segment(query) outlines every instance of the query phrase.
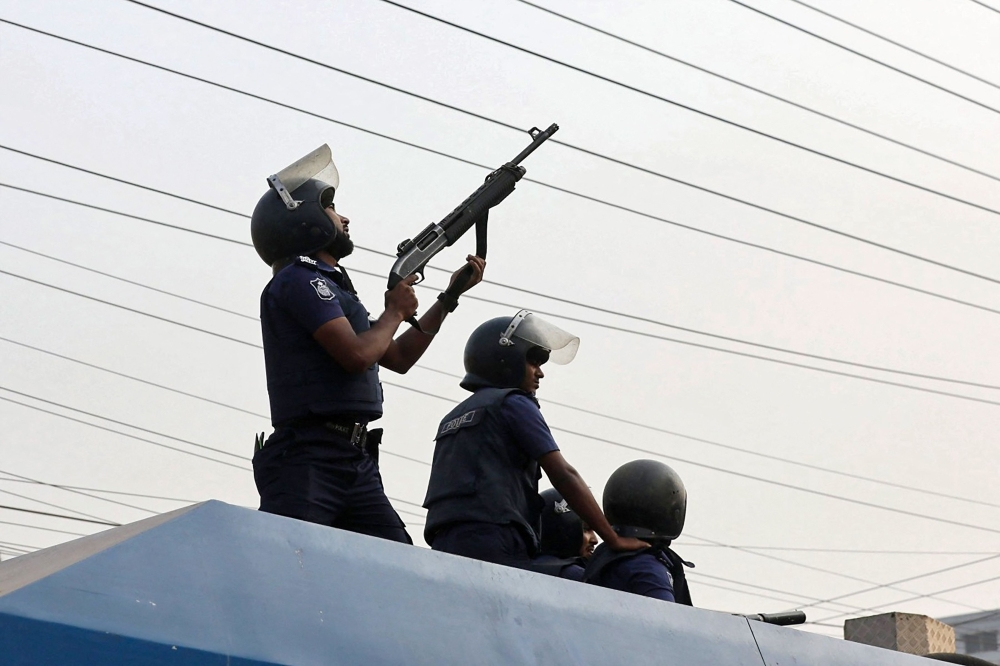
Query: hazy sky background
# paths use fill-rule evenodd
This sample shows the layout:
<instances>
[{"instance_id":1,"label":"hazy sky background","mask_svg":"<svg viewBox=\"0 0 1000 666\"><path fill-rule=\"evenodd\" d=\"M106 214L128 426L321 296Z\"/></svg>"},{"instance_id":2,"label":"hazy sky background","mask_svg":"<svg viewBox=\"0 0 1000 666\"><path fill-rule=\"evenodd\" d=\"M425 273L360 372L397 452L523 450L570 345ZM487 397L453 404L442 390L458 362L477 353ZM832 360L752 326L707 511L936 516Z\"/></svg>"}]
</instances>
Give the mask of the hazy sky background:
<instances>
[{"instance_id":1,"label":"hazy sky background","mask_svg":"<svg viewBox=\"0 0 1000 666\"><path fill-rule=\"evenodd\" d=\"M658 454L684 477L690 495L687 526L675 549L698 564L690 579L697 606L753 613L808 606L812 630L839 636L843 616L894 610L944 616L1000 606L1000 472L996 436L1000 422L1000 213L949 200L587 76L381 2L156 1L157 6L291 52L522 128L560 123L557 139L797 217L987 276L990 280L959 274L550 143L525 162L530 178L651 215L992 308L989 312L706 235L525 181L492 215L487 283L465 298L418 367L403 377L386 371L384 484L419 543L434 426L465 393L456 385L465 338L483 320L529 307L582 338L573 364L548 368L539 397L562 450L599 495L609 474L627 460ZM255 432L270 430L258 317L258 296L271 274L248 244L248 219L11 152L11 148L249 215L272 173L327 141L342 175L337 200L358 245L384 252L446 214L482 181L486 170L217 87L0 22L0 318L0 504L125 523L150 513L12 477L100 490L90 494L160 512L182 504L104 490L257 506L249 459ZM1000 212L1000 14L968 0L810 0L815 6L990 81L985 84L860 32L791 0L749 0L757 8L996 109L984 108L842 50L727 0L594 1L538 0L545 7L990 175L980 175L809 113L588 30L517 1L407 0L407 5L791 142ZM492 168L527 146L528 136L120 0L4 2L0 18L130 56ZM101 526L0 508L0 556L53 545ZM366 304L377 316L391 259L360 249L345 262ZM656 322L854 362L995 386L984 388L842 365L666 328ZM650 336L667 337L977 398L981 403L682 345ZM14 186L238 241L226 242L8 188ZM472 233L432 262L451 271L475 248ZM39 411L44 410L238 466L227 466ZM422 311L445 284L445 273L429 270ZM77 363L53 353L224 404L215 404ZM910 490L830 473L822 468L909 486ZM604 414L699 440L609 420ZM584 306L648 318L644 323Z\"/></svg>"}]
</instances>

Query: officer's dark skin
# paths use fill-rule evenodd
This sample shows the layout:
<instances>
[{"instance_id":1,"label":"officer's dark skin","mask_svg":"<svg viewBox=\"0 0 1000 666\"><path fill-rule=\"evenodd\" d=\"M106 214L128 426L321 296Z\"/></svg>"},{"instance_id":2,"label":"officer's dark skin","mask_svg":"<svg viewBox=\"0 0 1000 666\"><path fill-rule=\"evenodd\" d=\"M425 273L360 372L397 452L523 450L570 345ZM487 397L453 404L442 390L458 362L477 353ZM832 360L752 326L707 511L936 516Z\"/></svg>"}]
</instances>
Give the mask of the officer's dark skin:
<instances>
[{"instance_id":1,"label":"officer's dark skin","mask_svg":"<svg viewBox=\"0 0 1000 666\"><path fill-rule=\"evenodd\" d=\"M586 483L575 469L565 459L560 451L554 451L539 457L538 462L553 486L587 525L603 539L613 551L632 551L650 547L649 543L630 537L621 537L611 527ZM544 376L541 366L543 362L529 356L526 365L524 378L519 388L534 395L540 386L540 381Z\"/></svg>"},{"instance_id":2,"label":"officer's dark skin","mask_svg":"<svg viewBox=\"0 0 1000 666\"><path fill-rule=\"evenodd\" d=\"M370 330L357 335L345 316L326 322L312 336L340 366L350 373L362 373L375 363L403 375L414 365L427 348L448 314L439 301L435 302L419 320L423 332L410 328L394 340L397 330L404 320L416 313L418 304L413 285L419 278L414 274L385 293L385 310L376 322L372 323ZM472 266L473 275L462 292L481 282L486 260L469 254L466 266ZM325 209L337 230L349 237L350 219L337 213L332 205ZM332 266L338 266L337 259L324 249L312 256ZM465 267L452 274L450 285Z\"/></svg>"},{"instance_id":3,"label":"officer's dark skin","mask_svg":"<svg viewBox=\"0 0 1000 666\"><path fill-rule=\"evenodd\" d=\"M585 522L583 525L583 542L580 551L579 556L585 559L589 559L593 554L595 549L598 544L598 539L594 530Z\"/></svg>"}]
</instances>

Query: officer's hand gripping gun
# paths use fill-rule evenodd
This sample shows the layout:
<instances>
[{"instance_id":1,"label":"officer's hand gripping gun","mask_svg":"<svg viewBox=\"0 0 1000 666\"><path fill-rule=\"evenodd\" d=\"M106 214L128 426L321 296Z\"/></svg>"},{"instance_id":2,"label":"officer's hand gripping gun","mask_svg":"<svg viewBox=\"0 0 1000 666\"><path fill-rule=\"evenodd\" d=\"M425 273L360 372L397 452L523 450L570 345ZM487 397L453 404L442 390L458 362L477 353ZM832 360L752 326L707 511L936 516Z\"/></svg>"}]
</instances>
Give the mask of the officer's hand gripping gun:
<instances>
[{"instance_id":1,"label":"officer's hand gripping gun","mask_svg":"<svg viewBox=\"0 0 1000 666\"><path fill-rule=\"evenodd\" d=\"M741 614L736 614L749 619L779 626L786 626L802 624L806 622L806 614L802 611L789 611L777 613Z\"/></svg>"},{"instance_id":2,"label":"officer's hand gripping gun","mask_svg":"<svg viewBox=\"0 0 1000 666\"><path fill-rule=\"evenodd\" d=\"M543 131L534 126L529 132L533 141L515 157L488 175L482 185L440 222L430 224L415 237L401 242L397 248L397 258L388 276L388 289L392 289L402 280L416 273L422 281L425 266L437 253L454 243L475 224L477 243L476 255L485 259L487 248L487 223L489 210L503 201L515 188L516 183L525 175L526 169L518 165L559 129L557 124L553 124ZM472 274L472 268L467 266L448 290L450 295L455 297L463 291ZM415 315L406 321L419 330Z\"/></svg>"}]
</instances>

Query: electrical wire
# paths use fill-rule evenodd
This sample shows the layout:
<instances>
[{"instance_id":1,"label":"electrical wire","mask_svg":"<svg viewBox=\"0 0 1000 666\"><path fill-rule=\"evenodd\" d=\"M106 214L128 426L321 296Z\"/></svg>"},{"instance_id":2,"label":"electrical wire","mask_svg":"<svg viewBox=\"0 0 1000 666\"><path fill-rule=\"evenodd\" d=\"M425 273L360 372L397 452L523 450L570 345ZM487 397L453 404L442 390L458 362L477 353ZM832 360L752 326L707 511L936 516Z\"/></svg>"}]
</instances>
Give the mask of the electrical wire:
<instances>
[{"instance_id":1,"label":"electrical wire","mask_svg":"<svg viewBox=\"0 0 1000 666\"><path fill-rule=\"evenodd\" d=\"M4 505L0 505L0 509L46 516L51 517L55 517L79 522L83 522L107 526L117 527L121 524L99 520L95 520L62 514L51 513L19 507Z\"/></svg>"},{"instance_id":2,"label":"electrical wire","mask_svg":"<svg viewBox=\"0 0 1000 666\"><path fill-rule=\"evenodd\" d=\"M734 475L813 494L842 500L862 505L935 521L997 533L1000 533L1000 530L913 512L822 492L812 489L754 476L685 459L638 447L617 442L570 430L554 427L553 430L560 430L567 433L625 448ZM382 382L386 384L450 402L453 400L435 394L388 382ZM11 392L76 411L82 411L5 388L1 387ZM142 428L86 412L81 412L85 414L142 430ZM429 463L386 450L387 454L414 461L424 465ZM164 435L162 435L179 441L215 451L221 451L185 440ZM155 431L146 431L156 434L162 434ZM239 455L226 453L235 457ZM173 320L163 319L169 322Z\"/></svg>"},{"instance_id":3,"label":"electrical wire","mask_svg":"<svg viewBox=\"0 0 1000 666\"><path fill-rule=\"evenodd\" d=\"M1000 89L1000 85L963 69L957 67L896 41L833 14L801 0L789 0L823 15L836 21L856 29L880 40L891 44L947 68L995 88Z\"/></svg>"},{"instance_id":4,"label":"electrical wire","mask_svg":"<svg viewBox=\"0 0 1000 666\"><path fill-rule=\"evenodd\" d=\"M864 612L873 612L881 609L889 605L895 606L925 598L938 598L938 595L952 592L993 582L1000 580L1000 576L995 576L987 578L929 593L917 595L899 600L866 608ZM822 618L814 622L827 622L830 620L851 615L850 613L843 613L834 616ZM813 624L808 621L804 624Z\"/></svg>"},{"instance_id":5,"label":"electrical wire","mask_svg":"<svg viewBox=\"0 0 1000 666\"><path fill-rule=\"evenodd\" d=\"M693 347L829 374L987 404L1000 405L1000 402L908 384L870 377L738 351L644 332L573 317L538 309L537 312L588 325ZM244 341L211 331L87 295L8 271L0 270L3 274L131 312L144 315L160 321L175 323L186 328L250 346L260 348L259 344ZM102 207L98 207L68 199L6 184L0 182L0 187L6 187L27 193L87 207L125 217L185 231L186 228L164 223ZM995 386L897 370L825 357L818 357L826 360L902 374L972 385L983 388L999 388ZM761 346L794 354L804 353L699 331L684 327L686 331L718 337L751 345ZM476 296L466 296L471 299L512 308L512 304ZM246 242L199 232L194 233L241 245L251 245ZM365 275L377 275L356 268L353 272Z\"/></svg>"},{"instance_id":6,"label":"electrical wire","mask_svg":"<svg viewBox=\"0 0 1000 666\"><path fill-rule=\"evenodd\" d=\"M489 284L600 312L676 330L804 357L908 376L966 385L979 388L1000 389L999 386L889 368L794 350L705 331L617 311L514 286L485 280ZM55 163L68 168L77 169L90 174L140 188L149 189L144 186L25 152L0 145L0 147L20 154ZM56 261L118 279L146 288L143 284L115 276L16 245L0 241L0 243ZM244 214L185 197L176 198L246 218ZM356 248L378 255L392 258L396 255L360 246ZM247 242L211 235L212 238L250 246ZM128 217L133 217L123 212L105 208L96 208L101 211ZM83 206L90 206L77 201L54 196L56 200ZM153 290L187 300L194 300L178 294L158 289ZM165 224L135 215L134 219L161 225ZM198 301L194 302L226 312L232 311ZM50 196L35 191L15 188L39 196ZM178 196L161 190L152 190L167 196ZM260 319L240 313L234 313L242 317L256 320ZM172 225L165 226L182 231L187 228ZM443 269L429 265L432 270L447 272ZM586 322L593 325L604 326L594 322ZM1 182L0 186L12 187ZM474 300L479 297L468 296Z\"/></svg>"},{"instance_id":7,"label":"electrical wire","mask_svg":"<svg viewBox=\"0 0 1000 666\"><path fill-rule=\"evenodd\" d=\"M26 528L42 531L44 531L80 537L89 536L85 533L80 533L34 525L31 524L0 520L0 524Z\"/></svg>"},{"instance_id":8,"label":"electrical wire","mask_svg":"<svg viewBox=\"0 0 1000 666\"><path fill-rule=\"evenodd\" d=\"M392 0L378 0L384 3L404 10L510 48L633 92L694 113L699 115L834 162L857 169L918 190L996 215L1000 215L1000 211L890 174L860 164L751 127L695 107L584 68L497 38ZM124 0L131 3L151 7L137 0ZM974 102L999 114L1000 111L969 99ZM729 0L742 5L738 0Z\"/></svg>"},{"instance_id":9,"label":"electrical wire","mask_svg":"<svg viewBox=\"0 0 1000 666\"><path fill-rule=\"evenodd\" d=\"M995 180L1000 181L999 177L929 151L869 129L778 95L769 92L640 43L594 25L558 12L528 0L516 0L516 1L569 22L674 62L748 90L850 128L875 137L976 174ZM974 78L979 77L963 72ZM990 84L995 85L987 81L978 79ZM796 3L800 0L790 0Z\"/></svg>"},{"instance_id":10,"label":"electrical wire","mask_svg":"<svg viewBox=\"0 0 1000 666\"><path fill-rule=\"evenodd\" d=\"M129 496L149 499L169 501L187 504L192 504L204 501L204 500L187 499L140 493L102 489L61 484L55 484L36 480L14 479L6 479L0 478L0 482L28 483L44 485L56 488L80 490L108 494Z\"/></svg>"},{"instance_id":11,"label":"electrical wire","mask_svg":"<svg viewBox=\"0 0 1000 666\"><path fill-rule=\"evenodd\" d=\"M557 139L550 139L552 143L622 166L791 220L820 230L847 238L923 262L970 276L996 283L1000 281L991 277L855 235L703 186ZM171 16L281 54L435 105L521 133L522 129L513 124L480 114L312 59L183 16L166 12ZM323 116L210 81L115 52L16 23L0 19L1 22L53 38L214 86L301 113L327 120L360 131L369 131ZM553 187L540 181L524 179L544 187ZM369 132L384 139L397 140L377 133ZM470 164L467 160L446 155L445 156ZM992 177L988 174L963 166L963 168ZM669 221L653 218L666 223L688 228ZM560 190L575 196L581 196L575 192ZM223 208L209 206L221 211L233 212ZM15 152L22 152L10 147L0 146ZM164 193L154 188L146 187L150 191ZM54 160L46 160L58 164L64 164ZM423 147L406 144L424 150ZM914 147L918 152L926 152ZM598 203L608 203L597 199Z\"/></svg>"},{"instance_id":12,"label":"electrical wire","mask_svg":"<svg viewBox=\"0 0 1000 666\"><path fill-rule=\"evenodd\" d=\"M773 248L702 229L531 178L522 180L556 191L625 212L721 240L727 241L860 277L997 314L999 311L934 292L823 262ZM162 66L6 20L0 18L0 22L170 73L291 110L373 136L490 171L488 166L351 124L326 116ZM987 280L992 278L941 262L854 236L790 215L706 188L682 181L669 176L608 157L580 148L575 149L597 156L719 196L796 221L853 238L913 258ZM340 71L327 65L306 59L318 65ZM556 144L573 147L568 144L552 139ZM470 115L497 122L477 114ZM151 191L160 192L154 188L141 186ZM216 210L231 211L213 206Z\"/></svg>"},{"instance_id":13,"label":"electrical wire","mask_svg":"<svg viewBox=\"0 0 1000 666\"><path fill-rule=\"evenodd\" d=\"M0 470L0 473L22 480L36 484L59 488L64 491L92 498L101 501L142 511L151 514L158 513L147 508L132 504L126 503L92 494L82 490L58 487L38 481L29 477L17 474L4 470Z\"/></svg>"},{"instance_id":14,"label":"electrical wire","mask_svg":"<svg viewBox=\"0 0 1000 666\"><path fill-rule=\"evenodd\" d=\"M73 509L57 504L41 500L30 496L17 493L7 490L0 489L0 494L8 495L40 504L46 506L72 512L84 517L100 520L105 520L99 516Z\"/></svg>"},{"instance_id":15,"label":"electrical wire","mask_svg":"<svg viewBox=\"0 0 1000 666\"><path fill-rule=\"evenodd\" d=\"M78 359L5 337L0 336L0 341L15 345L77 364L116 376L132 380L140 383L211 404L229 409L260 418L269 419L267 415L244 409L228 403L201 396L114 370Z\"/></svg>"},{"instance_id":16,"label":"electrical wire","mask_svg":"<svg viewBox=\"0 0 1000 666\"><path fill-rule=\"evenodd\" d=\"M1000 14L1000 10L980 0L969 0L972 2L996 13Z\"/></svg>"},{"instance_id":17,"label":"electrical wire","mask_svg":"<svg viewBox=\"0 0 1000 666\"><path fill-rule=\"evenodd\" d=\"M991 106L920 77L880 60L815 33L749 5L739 0L727 0L758 14L771 19L788 27L813 37L837 48L846 51L911 79L921 82L938 90L997 114L1000 114L1000 109Z\"/></svg>"},{"instance_id":18,"label":"electrical wire","mask_svg":"<svg viewBox=\"0 0 1000 666\"><path fill-rule=\"evenodd\" d=\"M932 576L957 570L1000 558L1000 554L995 554L989 556L960 564L938 569L922 574L907 577L884 584L828 598L821 600L825 603L841 600L879 590L891 585L897 585ZM823 621L827 620L835 618L823 618Z\"/></svg>"},{"instance_id":19,"label":"electrical wire","mask_svg":"<svg viewBox=\"0 0 1000 666\"><path fill-rule=\"evenodd\" d=\"M727 544L707 543L692 543L678 540L673 543L681 547L737 548L747 550L782 551L851 554L907 555L912 556L953 556L986 555L996 554L996 551L941 551L874 549L831 548L743 545L739 546Z\"/></svg>"},{"instance_id":20,"label":"electrical wire","mask_svg":"<svg viewBox=\"0 0 1000 666\"><path fill-rule=\"evenodd\" d=\"M206 456L190 451L122 432L93 423L55 412L33 405L2 396L0 396L0 401L4 401L37 411L98 429L174 451L238 469L242 471L251 471L250 468L241 466Z\"/></svg>"},{"instance_id":21,"label":"electrical wire","mask_svg":"<svg viewBox=\"0 0 1000 666\"><path fill-rule=\"evenodd\" d=\"M557 431L613 446L643 453L665 459L688 464L698 467L789 489L828 498L926 520L993 533L1000 534L1000 529L963 522L875 503L826 492L744 473L663 453L658 451L635 446L557 426L549 425L550 430ZM398 384L382 381L385 384L452 403L452 399Z\"/></svg>"},{"instance_id":22,"label":"electrical wire","mask_svg":"<svg viewBox=\"0 0 1000 666\"><path fill-rule=\"evenodd\" d=\"M833 570L806 564L801 562L764 553L746 549L733 545L728 545L718 541L694 535L689 533L685 536L717 546L724 547L760 557L766 559L792 565L801 568L813 571L868 584L879 585L877 582L848 574L842 571ZM982 610L978 607L945 599L943 601L975 610ZM884 586L888 589L911 594L913 592L891 584ZM865 610L859 607L854 606L855 610ZM838 600L832 603L840 603ZM818 601L814 597L813 601Z\"/></svg>"},{"instance_id":23,"label":"electrical wire","mask_svg":"<svg viewBox=\"0 0 1000 666\"><path fill-rule=\"evenodd\" d=\"M166 295L239 317L259 322L259 318L218 306L162 289L140 282L128 279L50 255L6 241L0 240L0 244L9 247L34 255L38 256L82 270L161 294Z\"/></svg>"}]
</instances>

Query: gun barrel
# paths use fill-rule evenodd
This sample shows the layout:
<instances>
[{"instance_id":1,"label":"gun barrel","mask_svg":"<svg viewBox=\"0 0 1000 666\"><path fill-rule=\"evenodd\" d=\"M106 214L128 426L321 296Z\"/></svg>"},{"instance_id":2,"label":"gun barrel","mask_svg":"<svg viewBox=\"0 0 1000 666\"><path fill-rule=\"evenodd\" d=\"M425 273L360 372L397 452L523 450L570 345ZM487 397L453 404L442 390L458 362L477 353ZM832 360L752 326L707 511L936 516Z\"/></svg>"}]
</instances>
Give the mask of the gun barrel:
<instances>
[{"instance_id":1,"label":"gun barrel","mask_svg":"<svg viewBox=\"0 0 1000 666\"><path fill-rule=\"evenodd\" d=\"M533 128L529 132L533 138L532 143L519 153L510 163L514 165L518 165L536 149L556 132L559 128L558 124L553 123L546 130L541 131L537 128Z\"/></svg>"}]
</instances>

